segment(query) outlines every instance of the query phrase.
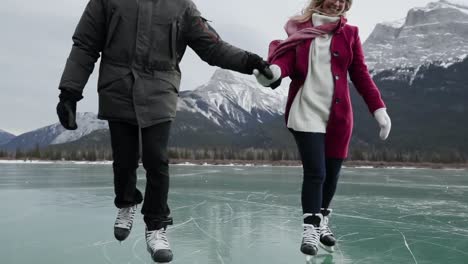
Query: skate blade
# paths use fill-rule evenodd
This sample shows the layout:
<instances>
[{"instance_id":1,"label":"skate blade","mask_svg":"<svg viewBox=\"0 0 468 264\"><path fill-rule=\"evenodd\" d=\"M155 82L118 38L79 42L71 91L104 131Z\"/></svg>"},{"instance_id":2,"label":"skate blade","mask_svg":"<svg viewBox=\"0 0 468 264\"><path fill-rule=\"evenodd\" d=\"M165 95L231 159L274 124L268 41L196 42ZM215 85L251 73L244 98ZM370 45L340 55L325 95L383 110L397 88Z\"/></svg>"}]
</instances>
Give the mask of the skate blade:
<instances>
[{"instance_id":1,"label":"skate blade","mask_svg":"<svg viewBox=\"0 0 468 264\"><path fill-rule=\"evenodd\" d=\"M314 256L309 255L305 255L306 262L307 264L312 263L312 262L314 258Z\"/></svg>"},{"instance_id":2,"label":"skate blade","mask_svg":"<svg viewBox=\"0 0 468 264\"><path fill-rule=\"evenodd\" d=\"M329 253L333 253L335 250L334 246L327 246L323 244L320 242L319 244L321 248L328 252Z\"/></svg>"}]
</instances>

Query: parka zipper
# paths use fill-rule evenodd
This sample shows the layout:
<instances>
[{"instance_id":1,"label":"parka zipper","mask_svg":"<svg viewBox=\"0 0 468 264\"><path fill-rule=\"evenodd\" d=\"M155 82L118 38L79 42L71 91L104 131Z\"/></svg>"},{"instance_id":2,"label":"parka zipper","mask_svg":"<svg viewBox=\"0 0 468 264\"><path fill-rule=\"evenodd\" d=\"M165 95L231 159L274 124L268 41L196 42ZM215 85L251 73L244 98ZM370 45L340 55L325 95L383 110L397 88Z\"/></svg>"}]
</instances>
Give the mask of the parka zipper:
<instances>
[{"instance_id":1,"label":"parka zipper","mask_svg":"<svg viewBox=\"0 0 468 264\"><path fill-rule=\"evenodd\" d=\"M171 23L171 58L174 63L177 61L176 43L177 37L177 33L178 21L176 20Z\"/></svg>"},{"instance_id":2,"label":"parka zipper","mask_svg":"<svg viewBox=\"0 0 468 264\"><path fill-rule=\"evenodd\" d=\"M116 29L117 29L119 24L120 24L121 19L120 15L116 12L114 12L113 15L114 18L112 19L111 20L109 27L109 29L107 33L108 35L106 38L106 42L104 46L106 48L108 48L115 34ZM118 17L115 17L116 16Z\"/></svg>"}]
</instances>

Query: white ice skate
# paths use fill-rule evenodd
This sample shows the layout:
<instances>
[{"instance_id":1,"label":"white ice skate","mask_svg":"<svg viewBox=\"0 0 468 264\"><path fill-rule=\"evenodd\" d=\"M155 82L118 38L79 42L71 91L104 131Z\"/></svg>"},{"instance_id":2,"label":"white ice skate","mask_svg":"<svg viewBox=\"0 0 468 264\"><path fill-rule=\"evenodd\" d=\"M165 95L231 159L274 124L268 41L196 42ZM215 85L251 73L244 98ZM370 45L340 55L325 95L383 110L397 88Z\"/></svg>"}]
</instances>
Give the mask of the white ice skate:
<instances>
[{"instance_id":1,"label":"white ice skate","mask_svg":"<svg viewBox=\"0 0 468 264\"><path fill-rule=\"evenodd\" d=\"M300 251L305 254L307 263L311 263L313 260L313 256L316 256L318 252L318 247L320 236L320 224L323 218L321 214L304 214L303 235Z\"/></svg>"},{"instance_id":2,"label":"white ice skate","mask_svg":"<svg viewBox=\"0 0 468 264\"><path fill-rule=\"evenodd\" d=\"M173 256L167 236L166 232L166 228L162 228L160 229L151 231L147 230L145 232L147 247L147 249L151 256L154 262L159 263L169 263L173 260Z\"/></svg>"},{"instance_id":3,"label":"white ice skate","mask_svg":"<svg viewBox=\"0 0 468 264\"><path fill-rule=\"evenodd\" d=\"M131 231L133 224L135 214L137 209L137 205L135 205L130 207L124 208L119 208L118 212L114 226L114 235L117 240L122 241L126 239L129 235Z\"/></svg>"},{"instance_id":4,"label":"white ice skate","mask_svg":"<svg viewBox=\"0 0 468 264\"><path fill-rule=\"evenodd\" d=\"M322 209L321 211L323 216L323 220L320 227L320 241L319 245L326 251L330 253L333 253L335 249L336 239L333 234L329 227L329 218L332 211L331 209Z\"/></svg>"}]
</instances>

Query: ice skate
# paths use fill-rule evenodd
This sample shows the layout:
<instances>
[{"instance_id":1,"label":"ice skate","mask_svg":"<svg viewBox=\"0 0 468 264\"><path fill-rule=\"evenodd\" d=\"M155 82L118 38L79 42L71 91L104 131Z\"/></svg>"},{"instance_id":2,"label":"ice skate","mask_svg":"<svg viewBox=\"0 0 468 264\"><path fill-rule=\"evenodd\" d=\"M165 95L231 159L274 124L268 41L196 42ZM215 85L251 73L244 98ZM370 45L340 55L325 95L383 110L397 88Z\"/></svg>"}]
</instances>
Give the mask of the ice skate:
<instances>
[{"instance_id":1,"label":"ice skate","mask_svg":"<svg viewBox=\"0 0 468 264\"><path fill-rule=\"evenodd\" d=\"M114 226L114 235L117 240L122 241L126 239L129 235L131 231L133 224L135 214L137 209L137 205L135 205L125 208L119 208L118 212Z\"/></svg>"},{"instance_id":2,"label":"ice skate","mask_svg":"<svg viewBox=\"0 0 468 264\"><path fill-rule=\"evenodd\" d=\"M318 251L318 245L320 237L320 225L323 218L321 214L304 214L303 235L300 251L306 255L306 260L309 264L313 259L312 257L317 255Z\"/></svg>"},{"instance_id":3,"label":"ice skate","mask_svg":"<svg viewBox=\"0 0 468 264\"><path fill-rule=\"evenodd\" d=\"M173 255L168 240L166 232L166 227L164 227L159 229L150 231L146 229L145 234L146 237L147 249L151 256L154 262L159 263L168 263L173 260Z\"/></svg>"},{"instance_id":4,"label":"ice skate","mask_svg":"<svg viewBox=\"0 0 468 264\"><path fill-rule=\"evenodd\" d=\"M336 239L331 231L329 227L329 218L332 211L331 209L322 209L321 212L323 216L323 220L321 225L320 228L320 246L325 250L330 253L334 252L334 247L336 243Z\"/></svg>"}]
</instances>

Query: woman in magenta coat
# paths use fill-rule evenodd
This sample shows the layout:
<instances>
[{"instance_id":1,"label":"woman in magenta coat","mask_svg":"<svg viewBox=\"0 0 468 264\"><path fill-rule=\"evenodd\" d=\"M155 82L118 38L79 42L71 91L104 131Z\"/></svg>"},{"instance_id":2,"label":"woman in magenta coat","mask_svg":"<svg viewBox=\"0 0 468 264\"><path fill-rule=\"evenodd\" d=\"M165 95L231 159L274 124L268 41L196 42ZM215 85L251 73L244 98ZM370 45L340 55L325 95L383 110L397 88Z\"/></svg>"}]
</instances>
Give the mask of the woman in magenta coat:
<instances>
[{"instance_id":1,"label":"woman in magenta coat","mask_svg":"<svg viewBox=\"0 0 468 264\"><path fill-rule=\"evenodd\" d=\"M345 16L352 4L352 0L312 0L301 14L290 19L284 27L289 37L283 41L273 41L270 45L269 63L273 64L269 67L275 74L274 79L268 79L256 72L257 80L264 86L275 88L280 84L282 78L290 77L292 81L290 85L285 115L287 126L294 136L301 156L303 167L302 203L303 213L303 236L300 250L307 255L316 255L319 245L329 252L333 251L336 240L329 227L330 203L334 195L342 162L347 156L353 123L353 116L347 76L348 72L352 82L365 101L370 112L376 119L381 129L380 134L381 139L385 140L390 132L391 122L380 94L367 69L357 27L348 25Z\"/></svg>"}]
</instances>

